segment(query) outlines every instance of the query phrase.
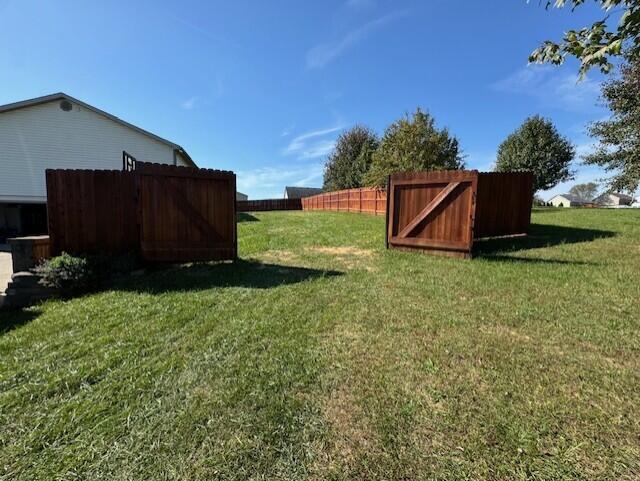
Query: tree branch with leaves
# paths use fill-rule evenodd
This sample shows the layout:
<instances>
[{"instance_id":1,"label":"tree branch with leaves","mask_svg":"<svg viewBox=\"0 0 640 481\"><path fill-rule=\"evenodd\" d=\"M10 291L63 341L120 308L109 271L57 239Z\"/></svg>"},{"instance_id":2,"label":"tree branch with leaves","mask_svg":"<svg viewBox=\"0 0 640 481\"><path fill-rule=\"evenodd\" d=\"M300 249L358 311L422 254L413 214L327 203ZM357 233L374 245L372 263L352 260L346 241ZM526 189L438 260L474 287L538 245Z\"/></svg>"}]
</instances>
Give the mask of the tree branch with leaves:
<instances>
[{"instance_id":1,"label":"tree branch with leaves","mask_svg":"<svg viewBox=\"0 0 640 481\"><path fill-rule=\"evenodd\" d=\"M530 54L529 61L533 63L551 63L557 65L563 64L567 56L573 56L581 62L579 74L582 79L591 68L599 68L602 73L609 73L613 68L612 57L624 56L631 59L640 57L640 0L592 0L601 6L604 13L603 18L595 22L590 26L577 30L570 30L565 33L562 41L558 42L548 40ZM588 0L556 0L546 2L546 8L565 8L568 4L574 10L584 5ZM621 13L617 26L611 30L608 25L612 16Z\"/></svg>"}]
</instances>

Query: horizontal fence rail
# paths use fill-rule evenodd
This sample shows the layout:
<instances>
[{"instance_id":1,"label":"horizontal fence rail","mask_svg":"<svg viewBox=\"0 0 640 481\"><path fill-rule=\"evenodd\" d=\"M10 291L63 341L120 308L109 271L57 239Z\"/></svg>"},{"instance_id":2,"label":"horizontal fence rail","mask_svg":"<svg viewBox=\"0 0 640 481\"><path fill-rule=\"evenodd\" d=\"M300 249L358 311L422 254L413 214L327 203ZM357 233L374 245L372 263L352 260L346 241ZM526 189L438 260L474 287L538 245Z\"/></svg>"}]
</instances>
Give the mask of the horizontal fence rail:
<instances>
[{"instance_id":1,"label":"horizontal fence rail","mask_svg":"<svg viewBox=\"0 0 640 481\"><path fill-rule=\"evenodd\" d=\"M386 190L377 188L356 188L352 189L324 193L302 199L302 206L303 210L322 210L363 213L377 215L385 215L386 211L387 196Z\"/></svg>"},{"instance_id":2,"label":"horizontal fence rail","mask_svg":"<svg viewBox=\"0 0 640 481\"><path fill-rule=\"evenodd\" d=\"M268 211L291 210L302 210L302 203L300 198L287 199L281 198L283 199L270 199L254 200L236 201L237 212L249 212Z\"/></svg>"}]
</instances>

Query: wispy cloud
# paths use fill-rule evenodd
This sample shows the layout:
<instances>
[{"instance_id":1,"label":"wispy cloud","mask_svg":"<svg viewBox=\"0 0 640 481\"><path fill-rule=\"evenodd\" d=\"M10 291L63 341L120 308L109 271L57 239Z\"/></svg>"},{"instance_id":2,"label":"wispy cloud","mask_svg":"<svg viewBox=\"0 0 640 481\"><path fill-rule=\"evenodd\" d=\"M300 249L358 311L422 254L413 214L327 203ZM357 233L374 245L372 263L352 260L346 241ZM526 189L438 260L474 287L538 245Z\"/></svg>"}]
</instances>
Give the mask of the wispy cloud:
<instances>
[{"instance_id":1,"label":"wispy cloud","mask_svg":"<svg viewBox=\"0 0 640 481\"><path fill-rule=\"evenodd\" d=\"M588 77L579 83L576 75L564 73L551 66L530 65L517 71L506 78L492 84L491 88L496 91L520 95L525 95L537 99L542 105L553 107L572 112L581 112L598 110L597 102L600 91L600 85Z\"/></svg>"},{"instance_id":2,"label":"wispy cloud","mask_svg":"<svg viewBox=\"0 0 640 481\"><path fill-rule=\"evenodd\" d=\"M398 10L373 20L349 32L343 37L334 42L320 44L312 48L307 52L306 59L306 65L308 69L315 69L322 68L352 47L365 39L375 31L385 26L391 22L406 15L407 10Z\"/></svg>"},{"instance_id":3,"label":"wispy cloud","mask_svg":"<svg viewBox=\"0 0 640 481\"><path fill-rule=\"evenodd\" d=\"M468 169L474 169L478 170L482 172L486 172L493 171L497 155L495 151L486 151L482 152L471 152L466 154L465 162Z\"/></svg>"},{"instance_id":4,"label":"wispy cloud","mask_svg":"<svg viewBox=\"0 0 640 481\"><path fill-rule=\"evenodd\" d=\"M293 168L290 166L258 168L254 170L237 172L238 186L239 191L249 194L250 198L256 199L263 198L277 198L282 197L285 185L302 186L320 186L323 175L323 163L312 163L305 165L300 165Z\"/></svg>"},{"instance_id":5,"label":"wispy cloud","mask_svg":"<svg viewBox=\"0 0 640 481\"><path fill-rule=\"evenodd\" d=\"M181 105L182 108L187 110L191 110L194 108L198 98L194 96L182 102Z\"/></svg>"},{"instance_id":6,"label":"wispy cloud","mask_svg":"<svg viewBox=\"0 0 640 481\"><path fill-rule=\"evenodd\" d=\"M312 159L326 156L335 146L335 139L326 137L331 134L336 133L344 128L343 124L339 124L329 128L315 130L304 133L293 138L283 150L283 155L294 155L301 159Z\"/></svg>"},{"instance_id":7,"label":"wispy cloud","mask_svg":"<svg viewBox=\"0 0 640 481\"><path fill-rule=\"evenodd\" d=\"M293 131L295 126L293 124L284 128L281 134L281 137L287 137L292 134Z\"/></svg>"}]
</instances>

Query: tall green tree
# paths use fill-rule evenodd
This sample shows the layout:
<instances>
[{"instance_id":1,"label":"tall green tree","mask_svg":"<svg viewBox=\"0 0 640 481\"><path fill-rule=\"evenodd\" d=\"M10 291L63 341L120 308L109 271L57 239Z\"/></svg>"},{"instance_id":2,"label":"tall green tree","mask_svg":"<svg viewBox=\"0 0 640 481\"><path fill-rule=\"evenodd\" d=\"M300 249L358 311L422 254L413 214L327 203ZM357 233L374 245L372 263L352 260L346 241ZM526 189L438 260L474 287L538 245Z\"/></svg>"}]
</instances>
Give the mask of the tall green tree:
<instances>
[{"instance_id":1,"label":"tall green tree","mask_svg":"<svg viewBox=\"0 0 640 481\"><path fill-rule=\"evenodd\" d=\"M592 200L596 197L598 190L598 184L593 182L588 182L574 185L568 192L576 196L582 200L587 202Z\"/></svg>"},{"instance_id":2,"label":"tall green tree","mask_svg":"<svg viewBox=\"0 0 640 481\"><path fill-rule=\"evenodd\" d=\"M583 157L586 164L597 165L614 174L609 181L609 187L613 190L634 192L640 185L640 60L635 60L621 67L621 72L618 78L603 84L602 91L602 97L611 111L611 119L592 123L589 127L589 133L600 141L595 151Z\"/></svg>"},{"instance_id":3,"label":"tall green tree","mask_svg":"<svg viewBox=\"0 0 640 481\"><path fill-rule=\"evenodd\" d=\"M432 116L418 108L411 116L407 115L393 123L386 129L379 147L374 153L371 168L365 176L365 185L380 186L385 185L388 175L397 172L409 172L433 170L460 169L465 167L458 140L450 134L446 128L438 129Z\"/></svg>"},{"instance_id":4,"label":"tall green tree","mask_svg":"<svg viewBox=\"0 0 640 481\"><path fill-rule=\"evenodd\" d=\"M578 30L568 30L561 41L557 42L547 40L530 55L529 61L539 63L547 62L558 65L563 63L567 56L575 57L581 62L580 71L581 78L592 67L598 68L604 73L608 73L613 69L612 57L623 56L633 59L640 59L640 0L596 0L592 2L585 0L549 0L545 2L547 8L563 8L569 5L574 10L588 3L597 3L603 11L602 17L589 26L584 27ZM616 26L611 29L609 25L613 21L612 16L620 16Z\"/></svg>"},{"instance_id":5,"label":"tall green tree","mask_svg":"<svg viewBox=\"0 0 640 481\"><path fill-rule=\"evenodd\" d=\"M327 191L355 188L363 186L363 178L370 168L373 154L378 147L379 141L375 133L367 127L361 125L357 125L338 136L335 148L329 155L325 165L323 189Z\"/></svg>"},{"instance_id":6,"label":"tall green tree","mask_svg":"<svg viewBox=\"0 0 640 481\"><path fill-rule=\"evenodd\" d=\"M571 180L574 176L570 169L570 165L575 155L575 148L565 137L561 136L551 121L538 116L534 116L529 118L499 146L496 164L496 171L532 171L534 176L534 191L550 189L560 182Z\"/></svg>"}]
</instances>

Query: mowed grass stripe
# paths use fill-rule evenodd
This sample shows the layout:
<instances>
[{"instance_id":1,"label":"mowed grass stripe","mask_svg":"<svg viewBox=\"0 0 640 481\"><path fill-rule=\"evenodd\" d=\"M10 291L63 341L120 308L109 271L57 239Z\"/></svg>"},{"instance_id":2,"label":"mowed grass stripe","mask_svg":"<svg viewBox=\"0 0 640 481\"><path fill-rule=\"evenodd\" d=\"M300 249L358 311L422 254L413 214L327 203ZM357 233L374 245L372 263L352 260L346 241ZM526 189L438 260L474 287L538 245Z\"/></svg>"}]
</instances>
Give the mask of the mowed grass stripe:
<instances>
[{"instance_id":1,"label":"mowed grass stripe","mask_svg":"<svg viewBox=\"0 0 640 481\"><path fill-rule=\"evenodd\" d=\"M234 265L192 266L158 270L120 282L112 290L69 301L52 301L22 313L0 313L0 389L0 476L9 479L498 479L631 479L638 475L640 423L635 415L639 390L639 286L633 280L639 269L640 211L546 209L534 211L531 238L494 242L481 246L479 258L466 261L384 250L384 218L355 214L323 212L275 212L242 215L239 230L241 262Z\"/></svg>"}]
</instances>

